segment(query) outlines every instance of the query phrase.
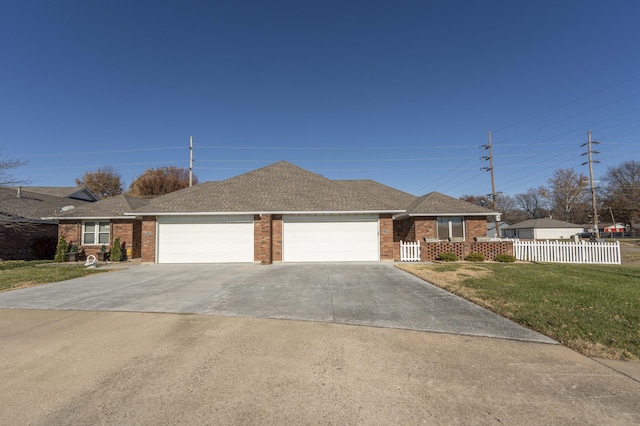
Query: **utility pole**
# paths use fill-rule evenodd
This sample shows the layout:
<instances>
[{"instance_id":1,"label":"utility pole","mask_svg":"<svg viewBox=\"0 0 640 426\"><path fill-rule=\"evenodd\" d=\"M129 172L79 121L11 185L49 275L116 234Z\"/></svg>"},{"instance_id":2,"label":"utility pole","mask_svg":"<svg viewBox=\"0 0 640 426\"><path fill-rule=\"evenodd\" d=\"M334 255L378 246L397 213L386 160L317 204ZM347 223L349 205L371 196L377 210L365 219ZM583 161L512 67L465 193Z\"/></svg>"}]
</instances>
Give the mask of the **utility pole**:
<instances>
[{"instance_id":1,"label":"utility pole","mask_svg":"<svg viewBox=\"0 0 640 426\"><path fill-rule=\"evenodd\" d=\"M481 148L489 150L489 156L482 156L481 159L485 160L489 160L489 167L484 167L480 170L490 171L491 175L491 179L492 193L491 193L493 205L493 210L497 212L497 194L495 188L494 168L493 164L492 143L492 133L488 132L488 145L481 145Z\"/></svg>"},{"instance_id":2,"label":"utility pole","mask_svg":"<svg viewBox=\"0 0 640 426\"><path fill-rule=\"evenodd\" d=\"M598 226L598 221L596 200L595 185L593 170L593 163L599 163L599 161L593 159L593 154L599 154L599 151L594 151L591 146L600 142L592 141L591 136L592 133L590 129L587 134L588 134L588 142L581 145L582 147L587 146L587 152L581 155L588 155L588 161L582 164L583 166L589 164L590 179L591 193L593 213L593 224L595 228L595 237L598 238L600 237Z\"/></svg>"},{"instance_id":3,"label":"utility pole","mask_svg":"<svg viewBox=\"0 0 640 426\"><path fill-rule=\"evenodd\" d=\"M192 187L193 177L193 145L192 136L190 136L190 151L189 170L189 187Z\"/></svg>"}]
</instances>

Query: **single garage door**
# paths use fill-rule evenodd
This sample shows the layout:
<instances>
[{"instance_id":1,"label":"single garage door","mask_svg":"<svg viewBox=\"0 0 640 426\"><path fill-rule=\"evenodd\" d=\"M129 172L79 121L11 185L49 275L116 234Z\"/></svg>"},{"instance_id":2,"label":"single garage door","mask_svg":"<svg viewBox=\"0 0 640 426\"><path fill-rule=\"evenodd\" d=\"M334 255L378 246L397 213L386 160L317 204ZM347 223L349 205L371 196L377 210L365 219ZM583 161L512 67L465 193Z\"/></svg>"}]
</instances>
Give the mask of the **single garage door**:
<instances>
[{"instance_id":1,"label":"single garage door","mask_svg":"<svg viewBox=\"0 0 640 426\"><path fill-rule=\"evenodd\" d=\"M158 218L158 263L211 263L234 262L254 262L254 233L253 216L249 215L241 216L162 216Z\"/></svg>"},{"instance_id":2,"label":"single garage door","mask_svg":"<svg viewBox=\"0 0 640 426\"><path fill-rule=\"evenodd\" d=\"M283 262L344 261L379 261L379 234L378 215L284 215L283 220Z\"/></svg>"}]
</instances>

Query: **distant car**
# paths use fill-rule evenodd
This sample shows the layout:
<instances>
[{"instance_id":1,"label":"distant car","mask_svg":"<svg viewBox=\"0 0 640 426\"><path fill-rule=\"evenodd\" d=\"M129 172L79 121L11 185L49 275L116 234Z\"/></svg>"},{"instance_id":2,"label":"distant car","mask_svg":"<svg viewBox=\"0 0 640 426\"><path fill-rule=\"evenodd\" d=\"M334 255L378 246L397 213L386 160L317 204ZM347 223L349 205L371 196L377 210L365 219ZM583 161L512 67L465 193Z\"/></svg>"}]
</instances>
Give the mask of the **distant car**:
<instances>
[{"instance_id":1,"label":"distant car","mask_svg":"<svg viewBox=\"0 0 640 426\"><path fill-rule=\"evenodd\" d=\"M578 237L583 238L589 238L587 239L595 238L595 235L593 233L587 232L583 232L581 233L577 233Z\"/></svg>"}]
</instances>

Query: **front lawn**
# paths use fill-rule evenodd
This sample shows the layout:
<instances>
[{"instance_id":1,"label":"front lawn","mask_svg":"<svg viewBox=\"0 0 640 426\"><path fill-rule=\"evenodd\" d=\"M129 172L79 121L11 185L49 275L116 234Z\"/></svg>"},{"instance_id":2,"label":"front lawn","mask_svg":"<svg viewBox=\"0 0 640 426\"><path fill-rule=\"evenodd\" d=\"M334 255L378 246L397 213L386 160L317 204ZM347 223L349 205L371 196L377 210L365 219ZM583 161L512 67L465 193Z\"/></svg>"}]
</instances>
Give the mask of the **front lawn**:
<instances>
[{"instance_id":1,"label":"front lawn","mask_svg":"<svg viewBox=\"0 0 640 426\"><path fill-rule=\"evenodd\" d=\"M67 280L108 271L97 269L89 269L81 265L55 264L50 261L8 261L4 262L0 262L0 291L13 289L54 282Z\"/></svg>"},{"instance_id":2,"label":"front lawn","mask_svg":"<svg viewBox=\"0 0 640 426\"><path fill-rule=\"evenodd\" d=\"M548 336L588 356L616 359L640 360L640 267L601 265L538 264L528 263L502 264L495 263L453 263L449 264L401 264L399 267L431 283L463 297L530 328Z\"/></svg>"}]
</instances>

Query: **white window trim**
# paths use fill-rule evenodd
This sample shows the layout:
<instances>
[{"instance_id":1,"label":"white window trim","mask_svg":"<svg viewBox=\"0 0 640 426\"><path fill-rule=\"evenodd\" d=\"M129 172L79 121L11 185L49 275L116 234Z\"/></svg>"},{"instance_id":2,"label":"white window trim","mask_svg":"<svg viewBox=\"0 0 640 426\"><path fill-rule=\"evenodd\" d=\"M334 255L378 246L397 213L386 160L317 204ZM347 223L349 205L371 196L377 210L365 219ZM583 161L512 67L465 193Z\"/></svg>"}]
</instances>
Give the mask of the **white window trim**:
<instances>
[{"instance_id":1,"label":"white window trim","mask_svg":"<svg viewBox=\"0 0 640 426\"><path fill-rule=\"evenodd\" d=\"M110 221L104 220L88 220L82 222L81 237L82 245L96 246L100 246L104 245L106 246L110 245L110 236L111 230L110 225ZM87 223L91 223L95 224L94 237L94 243L85 243L84 239L86 234L85 227ZM99 243L99 235L101 234L99 231L99 223L108 223L109 227L108 235L108 239L106 243Z\"/></svg>"}]
</instances>

